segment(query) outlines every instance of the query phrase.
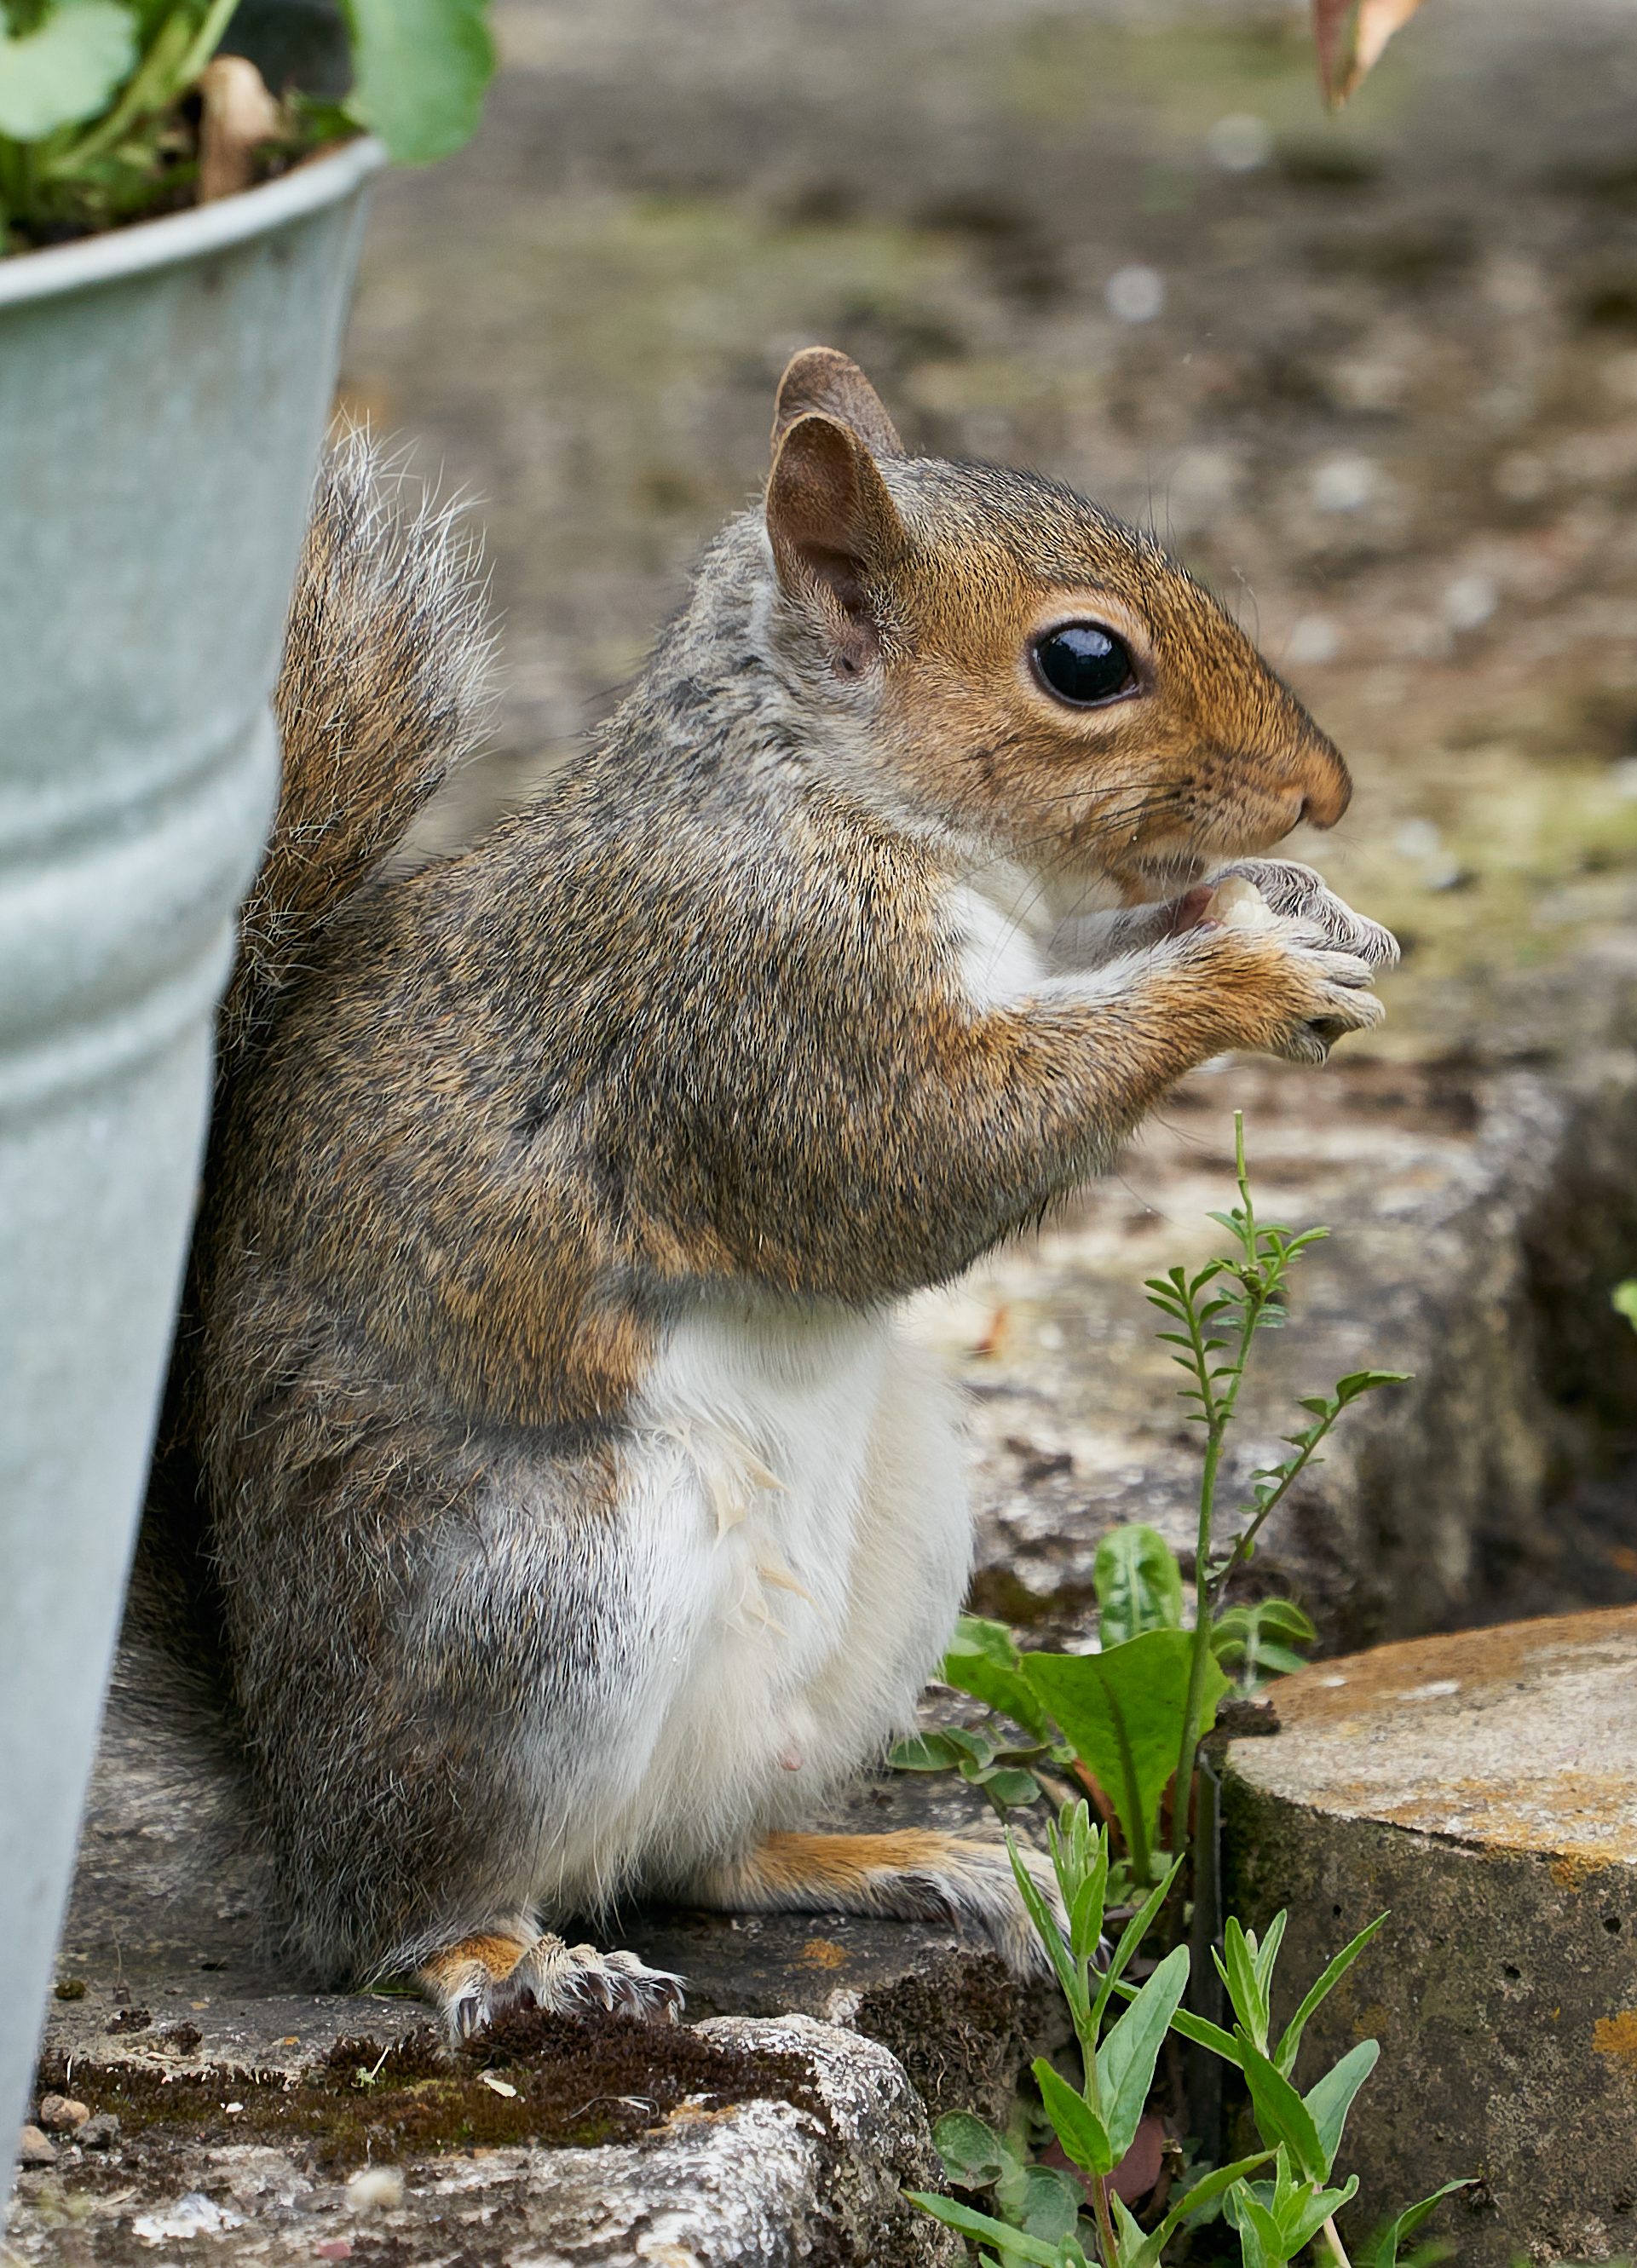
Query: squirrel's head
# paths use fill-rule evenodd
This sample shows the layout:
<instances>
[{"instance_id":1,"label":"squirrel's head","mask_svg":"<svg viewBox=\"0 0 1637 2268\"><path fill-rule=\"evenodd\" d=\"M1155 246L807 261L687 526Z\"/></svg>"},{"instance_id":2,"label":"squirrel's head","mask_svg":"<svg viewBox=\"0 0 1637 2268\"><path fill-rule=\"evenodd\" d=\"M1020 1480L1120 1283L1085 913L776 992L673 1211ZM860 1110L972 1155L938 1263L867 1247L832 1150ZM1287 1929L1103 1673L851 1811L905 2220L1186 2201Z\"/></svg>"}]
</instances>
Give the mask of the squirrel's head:
<instances>
[{"instance_id":1,"label":"squirrel's head","mask_svg":"<svg viewBox=\"0 0 1637 2268\"><path fill-rule=\"evenodd\" d=\"M832 350L809 349L793 358L779 387L764 518L777 584L770 628L783 665L797 675L804 696L841 729L825 736L880 777L875 784L916 819L1036 865L1102 873L1129 898L1148 897L1191 877L1208 860L1267 849L1304 819L1328 828L1346 811L1351 783L1339 754L1217 601L1151 541L1052 481L996 467L907 457L882 402L856 364Z\"/></svg>"}]
</instances>

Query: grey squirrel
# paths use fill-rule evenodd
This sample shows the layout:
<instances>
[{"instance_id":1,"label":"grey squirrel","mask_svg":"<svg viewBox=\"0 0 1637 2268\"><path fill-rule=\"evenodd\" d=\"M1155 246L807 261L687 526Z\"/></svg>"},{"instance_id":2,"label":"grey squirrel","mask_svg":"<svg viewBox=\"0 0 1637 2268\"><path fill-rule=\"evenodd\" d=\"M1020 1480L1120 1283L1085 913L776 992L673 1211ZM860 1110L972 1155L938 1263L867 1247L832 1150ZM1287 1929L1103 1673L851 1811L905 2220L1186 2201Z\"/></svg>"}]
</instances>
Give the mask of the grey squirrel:
<instances>
[{"instance_id":1,"label":"grey squirrel","mask_svg":"<svg viewBox=\"0 0 1637 2268\"><path fill-rule=\"evenodd\" d=\"M623 1952L567 1945L549 1925L639 1887L724 1907L962 1917L1021 1968L1033 1942L1000 1845L937 1834L812 1835L798 1821L911 1722L968 1582L970 1523L953 1390L894 1330L895 1303L954 1274L1095 1172L1180 1074L1228 1048L1309 1059L1381 1015L1370 978L1392 946L1302 867L1257 858L1303 819L1332 825L1351 792L1340 755L1215 601L1154 544L1056 483L1010 469L911 457L857 366L817 348L797 356L779 387L766 498L722 532L636 686L580 765L462 854L389 873L381 865L478 727L487 636L473 579L445 522L396 523L358 442L332 456L321 481L278 688L285 789L224 1020L222 1080L148 1554L167 1550L218 1655L289 1946L326 1983L413 1970L457 2035L518 2002L668 2012L681 1984ZM1232 865L1284 917L1254 931L1212 921L1209 876ZM1003 907L1067 876L1081 911L1049 947Z\"/></svg>"}]
</instances>

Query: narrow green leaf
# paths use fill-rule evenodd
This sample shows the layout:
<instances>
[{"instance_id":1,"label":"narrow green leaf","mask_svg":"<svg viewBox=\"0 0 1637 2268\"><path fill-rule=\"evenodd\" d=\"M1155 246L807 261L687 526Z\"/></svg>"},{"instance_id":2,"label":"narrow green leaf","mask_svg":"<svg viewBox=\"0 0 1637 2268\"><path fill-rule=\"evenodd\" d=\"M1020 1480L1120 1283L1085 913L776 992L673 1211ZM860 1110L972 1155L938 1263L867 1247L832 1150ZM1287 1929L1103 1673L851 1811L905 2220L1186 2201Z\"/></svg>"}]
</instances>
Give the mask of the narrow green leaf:
<instances>
[{"instance_id":1,"label":"narrow green leaf","mask_svg":"<svg viewBox=\"0 0 1637 2268\"><path fill-rule=\"evenodd\" d=\"M476 130L495 57L487 22L487 0L343 0L353 33L355 81L349 106L363 124L380 136L395 161L412 165L431 162L461 146Z\"/></svg>"},{"instance_id":2,"label":"narrow green leaf","mask_svg":"<svg viewBox=\"0 0 1637 2268\"><path fill-rule=\"evenodd\" d=\"M1037 1935L1046 1949L1070 2009L1080 2014L1089 2014L1078 1966L1062 1930L1043 1894L1023 1863L1014 1837L1007 1828L1007 1839L1008 1856L1020 1894Z\"/></svg>"},{"instance_id":3,"label":"narrow green leaf","mask_svg":"<svg viewBox=\"0 0 1637 2268\"><path fill-rule=\"evenodd\" d=\"M1348 1374L1338 1381L1334 1390L1337 1402L1345 1406L1365 1394L1393 1384L1409 1382L1412 1374L1387 1371L1363 1370Z\"/></svg>"},{"instance_id":4,"label":"narrow green leaf","mask_svg":"<svg viewBox=\"0 0 1637 2268\"><path fill-rule=\"evenodd\" d=\"M1183 1855L1178 1855L1123 1928L1112 1955L1102 1977L1094 2007L1094 2029L1099 2029L1110 1996L1118 1986L1127 1967L1142 1943L1165 1901L1183 1864ZM1128 1997L1135 1998L1135 1988L1128 1988Z\"/></svg>"},{"instance_id":5,"label":"narrow green leaf","mask_svg":"<svg viewBox=\"0 0 1637 2268\"><path fill-rule=\"evenodd\" d=\"M1316 2237L1325 2220L1344 2209L1356 2193L1359 2185L1356 2175L1339 2188L1321 2188L1305 2184L1282 2213L1276 2213L1283 2240L1292 2257Z\"/></svg>"},{"instance_id":6,"label":"narrow green leaf","mask_svg":"<svg viewBox=\"0 0 1637 2268\"><path fill-rule=\"evenodd\" d=\"M1214 1957L1239 2023L1259 2049L1266 2048L1268 2012L1245 1933L1236 1918L1229 1915L1225 1926L1223 1955Z\"/></svg>"},{"instance_id":7,"label":"narrow green leaf","mask_svg":"<svg viewBox=\"0 0 1637 2268\"><path fill-rule=\"evenodd\" d=\"M1255 1976L1263 2007L1271 2006L1271 1980L1279 1949L1283 1940L1287 1921L1287 1911L1282 1909L1275 1916L1257 1944L1254 1957Z\"/></svg>"},{"instance_id":8,"label":"narrow green leaf","mask_svg":"<svg viewBox=\"0 0 1637 2268\"><path fill-rule=\"evenodd\" d=\"M1215 2054L1237 2068L1242 2068L1242 2051L1237 2040L1226 2030L1179 2007L1172 2018L1171 2029L1180 2036ZM1135 1998L1137 1988L1122 1979L1115 1984L1115 1991L1128 2001Z\"/></svg>"},{"instance_id":9,"label":"narrow green leaf","mask_svg":"<svg viewBox=\"0 0 1637 2268\"><path fill-rule=\"evenodd\" d=\"M1036 2263L1038 2268L1060 2268L1061 2257L1058 2246L1033 2236L942 2196L911 2191L903 2192L909 2202L943 2224L993 2246L1004 2257Z\"/></svg>"},{"instance_id":10,"label":"narrow green leaf","mask_svg":"<svg viewBox=\"0 0 1637 2268\"><path fill-rule=\"evenodd\" d=\"M1266 2164L1273 2153L1265 2151L1210 2171L1189 2189L1153 2234L1150 2241L1155 2246L1151 2259L1157 2264L1166 2244L1184 2222L1214 2202L1236 2183Z\"/></svg>"},{"instance_id":11,"label":"narrow green leaf","mask_svg":"<svg viewBox=\"0 0 1637 2268\"><path fill-rule=\"evenodd\" d=\"M1403 2211L1374 2236L1359 2257L1359 2268L1398 2268L1398 2250L1401 2243L1419 2228L1445 2198L1474 2185L1470 2178L1449 2181L1427 2197Z\"/></svg>"},{"instance_id":12,"label":"narrow green leaf","mask_svg":"<svg viewBox=\"0 0 1637 2268\"><path fill-rule=\"evenodd\" d=\"M1259 2136L1269 2146L1285 2145L1295 2167L1310 2180L1323 2181L1330 2167L1310 2110L1294 2088L1242 2030L1235 2030L1242 2047L1241 2066L1246 2076Z\"/></svg>"},{"instance_id":13,"label":"narrow green leaf","mask_svg":"<svg viewBox=\"0 0 1637 2268\"><path fill-rule=\"evenodd\" d=\"M1046 2059L1039 2057L1032 2066L1045 2109L1058 2139L1068 2157L1089 2173L1107 2175L1131 2145L1129 2138L1118 2147L1114 2146L1114 2138L1080 2094L1065 2081Z\"/></svg>"},{"instance_id":14,"label":"narrow green leaf","mask_svg":"<svg viewBox=\"0 0 1637 2268\"><path fill-rule=\"evenodd\" d=\"M1244 2268L1283 2268L1287 2257L1278 2226L1271 2213L1245 2190L1237 2194L1238 2211L1237 2222Z\"/></svg>"},{"instance_id":15,"label":"narrow green leaf","mask_svg":"<svg viewBox=\"0 0 1637 2268\"><path fill-rule=\"evenodd\" d=\"M1357 1934L1332 1959L1302 1999L1279 2043L1274 2058L1281 2073L1287 2076L1293 2072L1302 2034L1308 2021L1390 1917L1385 1911Z\"/></svg>"},{"instance_id":16,"label":"narrow green leaf","mask_svg":"<svg viewBox=\"0 0 1637 2268\"><path fill-rule=\"evenodd\" d=\"M1190 1962L1187 1947L1177 1947L1160 1963L1108 2033L1096 2055L1099 2095L1103 2104L1109 2141L1115 2152L1115 2163L1130 2148L1143 2113L1161 2047L1187 1985Z\"/></svg>"},{"instance_id":17,"label":"narrow green leaf","mask_svg":"<svg viewBox=\"0 0 1637 2268\"><path fill-rule=\"evenodd\" d=\"M1350 2106L1380 2056L1379 2043L1372 2038L1361 2041L1309 2089L1302 2100L1314 2124L1324 2157L1324 2171L1327 2176L1338 2152Z\"/></svg>"},{"instance_id":18,"label":"narrow green leaf","mask_svg":"<svg viewBox=\"0 0 1637 2268\"><path fill-rule=\"evenodd\" d=\"M137 28L129 10L113 0L59 0L35 29L15 38L7 29L4 11L0 9L0 133L25 143L37 142L63 126L81 123L102 111L137 62Z\"/></svg>"}]
</instances>

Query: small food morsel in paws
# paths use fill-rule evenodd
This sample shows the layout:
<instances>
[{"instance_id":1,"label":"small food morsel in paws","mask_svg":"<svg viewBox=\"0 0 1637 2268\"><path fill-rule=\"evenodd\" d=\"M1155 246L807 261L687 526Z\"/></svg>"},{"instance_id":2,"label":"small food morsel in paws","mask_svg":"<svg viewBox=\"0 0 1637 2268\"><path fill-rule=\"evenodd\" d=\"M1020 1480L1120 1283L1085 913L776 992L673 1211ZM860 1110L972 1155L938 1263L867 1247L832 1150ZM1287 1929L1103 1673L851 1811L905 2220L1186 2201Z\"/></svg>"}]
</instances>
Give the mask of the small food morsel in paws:
<instances>
[{"instance_id":1,"label":"small food morsel in paws","mask_svg":"<svg viewBox=\"0 0 1637 2268\"><path fill-rule=\"evenodd\" d=\"M1215 886L1203 914L1203 921L1240 930L1257 930L1275 925L1279 917L1253 883L1244 877L1229 874Z\"/></svg>"}]
</instances>

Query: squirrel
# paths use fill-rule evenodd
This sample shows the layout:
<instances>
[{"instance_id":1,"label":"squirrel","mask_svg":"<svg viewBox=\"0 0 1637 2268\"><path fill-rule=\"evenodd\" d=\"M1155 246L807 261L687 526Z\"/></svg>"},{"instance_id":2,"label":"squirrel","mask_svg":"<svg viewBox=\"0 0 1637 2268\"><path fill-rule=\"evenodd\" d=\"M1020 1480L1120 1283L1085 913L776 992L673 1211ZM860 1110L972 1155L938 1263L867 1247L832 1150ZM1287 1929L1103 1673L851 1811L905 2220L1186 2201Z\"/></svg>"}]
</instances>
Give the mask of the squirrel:
<instances>
[{"instance_id":1,"label":"squirrel","mask_svg":"<svg viewBox=\"0 0 1637 2268\"><path fill-rule=\"evenodd\" d=\"M682 1981L623 1951L568 1944L551 1926L639 1889L716 1907L956 1918L1023 1970L1035 1942L1001 1844L937 1833L811 1834L800 1821L911 1724L962 1602L973 1548L955 1393L893 1326L896 1303L954 1275L1095 1174L1179 1076L1229 1049L1311 1060L1382 1013L1370 982L1393 947L1306 868L1260 857L1302 820L1331 827L1351 795L1343 758L1220 605L1155 545L1062 486L1022 471L911 455L857 365L816 347L795 356L778 388L766 494L707 549L686 604L584 761L467 850L411 867L395 858L411 820L481 731L489 635L476 574L446 518L396 516L362 438L342 444L321 476L277 693L285 784L223 1019L220 1091L144 1554L209 1625L289 1948L327 1985L412 1971L456 2037L518 2005L674 2014ZM1208 876L1248 875L1281 919L1251 931L1211 921ZM1067 883L1077 910L1057 925L1016 910Z\"/></svg>"}]
</instances>

